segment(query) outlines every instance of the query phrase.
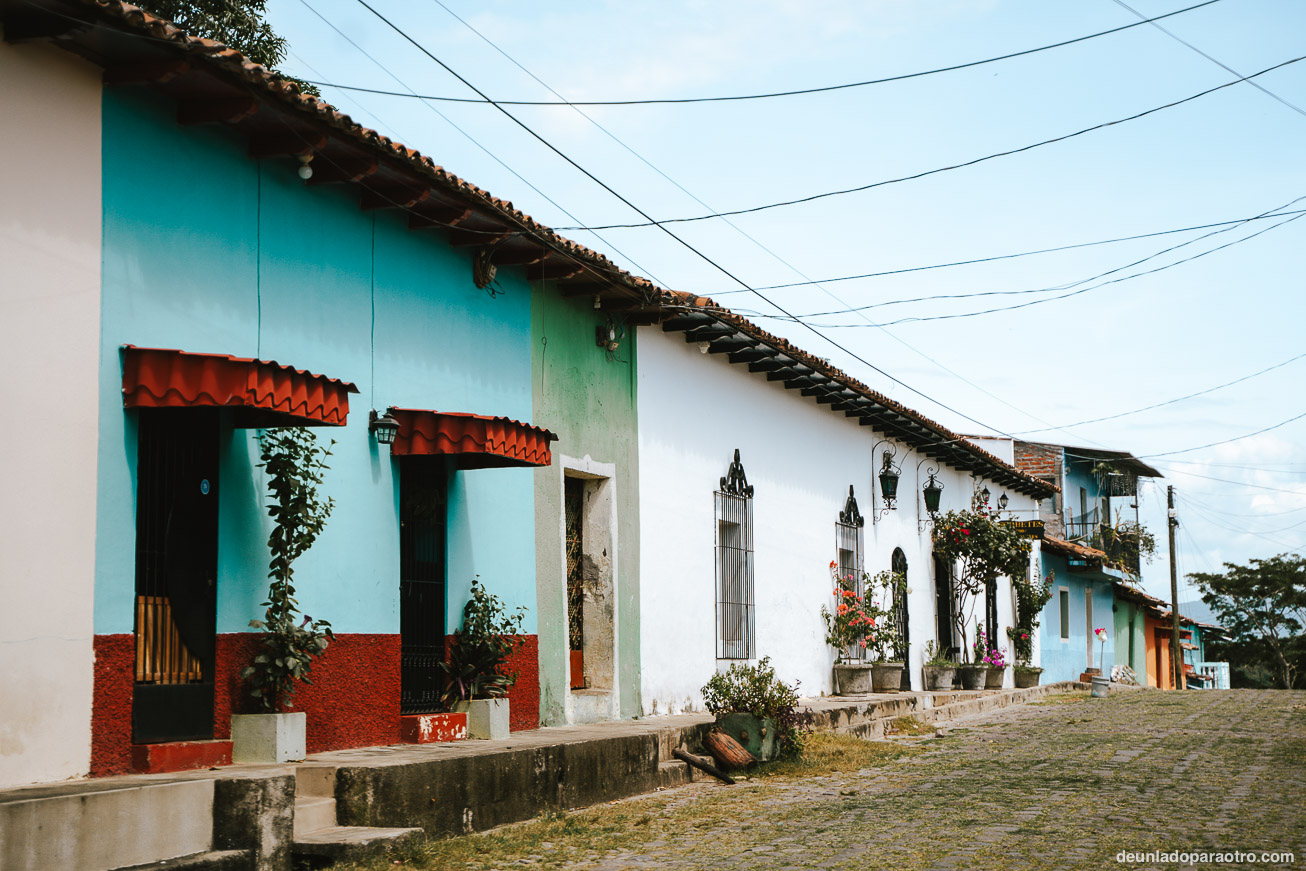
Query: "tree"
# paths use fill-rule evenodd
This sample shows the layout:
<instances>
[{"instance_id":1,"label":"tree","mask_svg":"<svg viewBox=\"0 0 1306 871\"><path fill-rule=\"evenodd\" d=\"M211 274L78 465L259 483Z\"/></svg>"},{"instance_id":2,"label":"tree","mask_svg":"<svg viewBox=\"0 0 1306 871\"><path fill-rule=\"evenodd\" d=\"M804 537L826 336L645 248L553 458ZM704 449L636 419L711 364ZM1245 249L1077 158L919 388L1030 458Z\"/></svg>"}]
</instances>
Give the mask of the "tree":
<instances>
[{"instance_id":1,"label":"tree","mask_svg":"<svg viewBox=\"0 0 1306 871\"><path fill-rule=\"evenodd\" d=\"M275 32L266 19L266 0L147 0L140 5L148 11L171 21L191 35L213 39L239 51L252 61L297 84L302 92L319 95L317 88L296 78L281 73L277 68L287 55L288 48L287 41Z\"/></svg>"},{"instance_id":2,"label":"tree","mask_svg":"<svg viewBox=\"0 0 1306 871\"><path fill-rule=\"evenodd\" d=\"M1306 639L1302 636L1306 625L1306 559L1300 556L1284 554L1267 559L1251 559L1246 567L1226 562L1224 573L1193 573L1188 576L1201 588L1203 601L1219 616L1229 636L1225 648L1232 664L1246 674L1267 668L1280 688L1293 689L1306 663Z\"/></svg>"}]
</instances>

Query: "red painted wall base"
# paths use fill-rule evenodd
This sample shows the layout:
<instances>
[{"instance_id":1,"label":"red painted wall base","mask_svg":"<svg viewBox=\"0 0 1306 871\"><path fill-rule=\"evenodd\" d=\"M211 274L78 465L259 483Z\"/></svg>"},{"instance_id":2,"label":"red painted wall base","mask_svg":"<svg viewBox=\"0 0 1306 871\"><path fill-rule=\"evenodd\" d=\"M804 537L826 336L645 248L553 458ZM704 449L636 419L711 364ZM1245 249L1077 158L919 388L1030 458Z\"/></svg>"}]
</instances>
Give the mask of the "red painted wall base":
<instances>
[{"instance_id":1,"label":"red painted wall base","mask_svg":"<svg viewBox=\"0 0 1306 871\"><path fill-rule=\"evenodd\" d=\"M225 766L232 763L232 742L228 740L212 740L136 745L132 745L131 752L133 770L143 773L159 773Z\"/></svg>"},{"instance_id":2,"label":"red painted wall base","mask_svg":"<svg viewBox=\"0 0 1306 871\"><path fill-rule=\"evenodd\" d=\"M420 744L457 741L467 739L467 713L434 713L429 714L406 715L401 718L400 735L404 743Z\"/></svg>"}]
</instances>

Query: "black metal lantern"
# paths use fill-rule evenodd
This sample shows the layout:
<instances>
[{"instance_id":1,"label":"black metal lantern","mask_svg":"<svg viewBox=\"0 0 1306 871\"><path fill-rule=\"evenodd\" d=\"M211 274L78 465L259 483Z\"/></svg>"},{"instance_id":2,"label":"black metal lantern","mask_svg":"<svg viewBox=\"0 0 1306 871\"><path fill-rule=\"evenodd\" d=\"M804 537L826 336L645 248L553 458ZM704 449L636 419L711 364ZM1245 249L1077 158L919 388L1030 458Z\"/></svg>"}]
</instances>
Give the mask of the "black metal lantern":
<instances>
[{"instance_id":1,"label":"black metal lantern","mask_svg":"<svg viewBox=\"0 0 1306 871\"><path fill-rule=\"evenodd\" d=\"M931 472L927 482L923 490L923 495L926 509L930 514L934 514L939 511L941 496L943 485L936 480L935 474Z\"/></svg>"},{"instance_id":2,"label":"black metal lantern","mask_svg":"<svg viewBox=\"0 0 1306 871\"><path fill-rule=\"evenodd\" d=\"M399 422L387 412L384 416L378 416L376 410L371 410L369 417L369 429L375 436L378 443L385 445L393 444L400 428Z\"/></svg>"},{"instance_id":3,"label":"black metal lantern","mask_svg":"<svg viewBox=\"0 0 1306 871\"><path fill-rule=\"evenodd\" d=\"M986 486L980 491L980 496L982 500L983 504L988 505L991 495L991 493Z\"/></svg>"},{"instance_id":4,"label":"black metal lantern","mask_svg":"<svg viewBox=\"0 0 1306 871\"><path fill-rule=\"evenodd\" d=\"M1003 494L999 497L998 501L998 505L1000 510L1006 510L1009 503L1009 497L1004 491Z\"/></svg>"},{"instance_id":5,"label":"black metal lantern","mask_svg":"<svg viewBox=\"0 0 1306 871\"><path fill-rule=\"evenodd\" d=\"M882 467L878 477L880 483L882 495L889 507L895 507L897 489L900 477L900 470L892 462L892 454L888 451L884 451L882 457Z\"/></svg>"}]
</instances>

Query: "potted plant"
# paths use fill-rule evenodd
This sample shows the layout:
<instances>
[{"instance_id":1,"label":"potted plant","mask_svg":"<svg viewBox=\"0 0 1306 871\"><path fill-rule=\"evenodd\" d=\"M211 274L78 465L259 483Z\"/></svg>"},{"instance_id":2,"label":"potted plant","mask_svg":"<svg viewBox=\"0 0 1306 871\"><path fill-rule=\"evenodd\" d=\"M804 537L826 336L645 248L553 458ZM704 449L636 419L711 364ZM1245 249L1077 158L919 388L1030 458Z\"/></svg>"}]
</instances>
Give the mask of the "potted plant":
<instances>
[{"instance_id":1,"label":"potted plant","mask_svg":"<svg viewBox=\"0 0 1306 871\"><path fill-rule=\"evenodd\" d=\"M323 654L333 637L330 622L299 615L293 582L293 563L311 548L333 510L334 502L318 495L332 444L322 447L311 430L300 426L260 431L260 464L268 476L269 501L267 511L274 524L268 542L271 558L269 565L269 588L263 620L250 620L250 627L263 630L263 649L241 673L264 713L232 715L233 761L240 762L284 762L304 759L306 749L306 713L291 711L297 683L311 683L309 675L314 659Z\"/></svg>"},{"instance_id":2,"label":"potted plant","mask_svg":"<svg viewBox=\"0 0 1306 871\"><path fill-rule=\"evenodd\" d=\"M825 604L820 610L827 629L826 641L835 651L833 690L836 695L866 694L872 692L872 665L862 659L867 646L867 633L875 627L876 617L872 603L866 600L859 591L856 581L851 573L841 575L837 561L830 561L829 568L834 584L833 594L835 606L832 612Z\"/></svg>"},{"instance_id":3,"label":"potted plant","mask_svg":"<svg viewBox=\"0 0 1306 871\"><path fill-rule=\"evenodd\" d=\"M1050 599L1055 576L1053 571L1041 579L1025 577L1013 579L1013 588L1016 595L1016 626L1006 629L1012 643L1016 661L1013 670L1014 685L1018 688L1027 688L1039 685L1042 669L1032 665L1035 632L1040 624L1039 615L1042 609Z\"/></svg>"},{"instance_id":4,"label":"potted plant","mask_svg":"<svg viewBox=\"0 0 1306 871\"><path fill-rule=\"evenodd\" d=\"M890 607L899 585L905 584L906 578L900 573L882 571L873 578L874 585L882 591L878 600L872 599L870 611L874 616L864 639L867 651L872 655L872 686L875 693L895 693L900 690L905 662L905 651L901 651L901 637Z\"/></svg>"},{"instance_id":5,"label":"potted plant","mask_svg":"<svg viewBox=\"0 0 1306 871\"><path fill-rule=\"evenodd\" d=\"M799 712L798 681L791 686L779 680L768 656L763 658L755 665L733 662L726 672L716 672L701 689L706 710L716 717L716 725L761 761L784 757L801 755L813 718L811 711Z\"/></svg>"},{"instance_id":6,"label":"potted plant","mask_svg":"<svg viewBox=\"0 0 1306 871\"><path fill-rule=\"evenodd\" d=\"M967 690L980 690L985 687L987 676L987 666L984 661L988 648L986 635L976 620L974 635L974 640L969 661L960 664L957 669L957 677L963 688Z\"/></svg>"},{"instance_id":7,"label":"potted plant","mask_svg":"<svg viewBox=\"0 0 1306 871\"><path fill-rule=\"evenodd\" d=\"M926 690L950 692L953 687L953 680L957 663L949 658L943 651L939 650L935 642L932 640L926 643L924 650L926 661L923 666L923 683Z\"/></svg>"},{"instance_id":8,"label":"potted plant","mask_svg":"<svg viewBox=\"0 0 1306 871\"><path fill-rule=\"evenodd\" d=\"M1005 650L997 647L989 649L984 658L984 661L988 668L984 689L1002 689L1007 664Z\"/></svg>"},{"instance_id":9,"label":"potted plant","mask_svg":"<svg viewBox=\"0 0 1306 871\"><path fill-rule=\"evenodd\" d=\"M463 609L463 623L453 636L447 660L440 664L448 679L442 701L447 709L468 713L468 737L491 739L507 738L509 733L509 710L508 689L516 682L517 674L506 670L508 660L522 644L521 631L526 609L521 605L512 613L508 613L505 603L498 597L488 592L477 577L472 580L470 597Z\"/></svg>"},{"instance_id":10,"label":"potted plant","mask_svg":"<svg viewBox=\"0 0 1306 871\"><path fill-rule=\"evenodd\" d=\"M951 588L954 635L965 656L969 657L968 664L977 668L969 677L976 689L982 687L985 673L982 660L988 645L969 647L965 646L966 630L975 603L989 585L1005 575L1015 581L1026 577L1029 571L1030 543L1013 530L998 521L998 511L990 509L987 500L988 490L974 493L971 510L950 511L936 519L933 531L934 553L940 561L957 569Z\"/></svg>"}]
</instances>

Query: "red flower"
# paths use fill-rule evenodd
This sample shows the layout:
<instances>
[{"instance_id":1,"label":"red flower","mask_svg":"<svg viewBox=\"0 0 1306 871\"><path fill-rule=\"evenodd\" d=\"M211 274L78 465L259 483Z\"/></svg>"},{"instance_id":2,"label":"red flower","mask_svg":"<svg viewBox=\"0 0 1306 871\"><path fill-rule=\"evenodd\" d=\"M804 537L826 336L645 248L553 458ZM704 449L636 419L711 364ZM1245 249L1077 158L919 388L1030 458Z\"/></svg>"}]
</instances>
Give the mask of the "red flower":
<instances>
[{"instance_id":1,"label":"red flower","mask_svg":"<svg viewBox=\"0 0 1306 871\"><path fill-rule=\"evenodd\" d=\"M837 562L833 560L829 563L829 568L833 569L837 566Z\"/></svg>"}]
</instances>

